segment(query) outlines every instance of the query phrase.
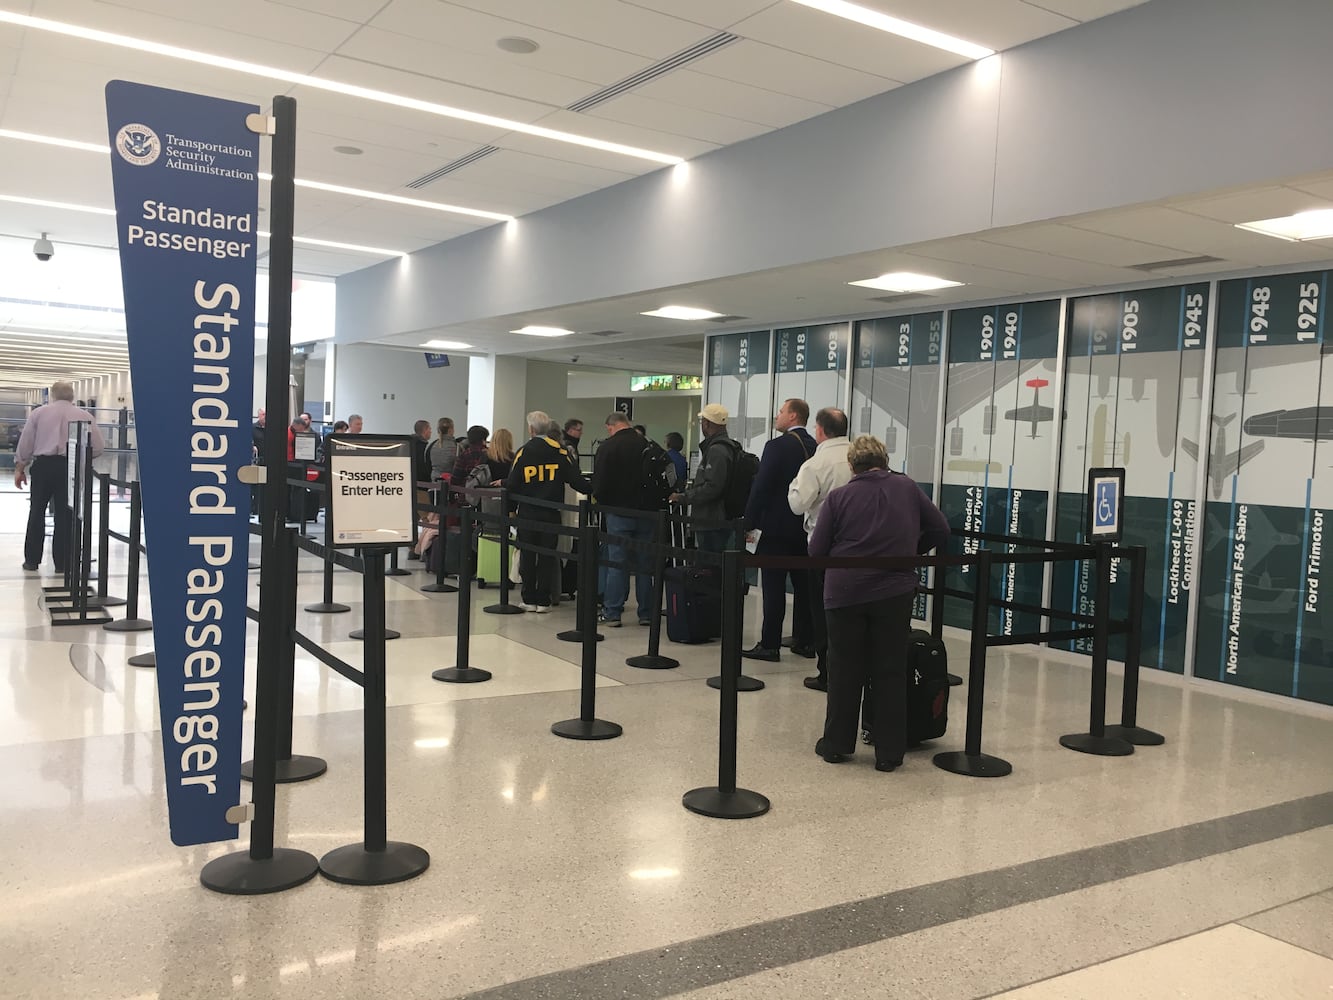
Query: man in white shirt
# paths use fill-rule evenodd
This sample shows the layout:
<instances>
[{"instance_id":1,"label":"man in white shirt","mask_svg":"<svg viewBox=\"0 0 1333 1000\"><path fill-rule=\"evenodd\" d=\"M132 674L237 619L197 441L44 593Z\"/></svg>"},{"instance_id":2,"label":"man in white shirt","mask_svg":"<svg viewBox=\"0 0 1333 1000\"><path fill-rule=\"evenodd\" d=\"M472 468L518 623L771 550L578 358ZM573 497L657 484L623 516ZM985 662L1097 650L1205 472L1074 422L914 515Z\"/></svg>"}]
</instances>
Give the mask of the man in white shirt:
<instances>
[{"instance_id":1,"label":"man in white shirt","mask_svg":"<svg viewBox=\"0 0 1333 1000\"><path fill-rule=\"evenodd\" d=\"M848 416L840 409L830 407L819 410L816 416L815 438L817 445L814 455L803 464L788 489L788 504L794 513L802 515L807 536L813 531L825 499L831 491L848 483L853 475L847 460L848 445ZM804 678L805 687L820 691L827 691L827 665L828 637L824 611L824 570L811 570L807 575L809 589L813 643L817 657L817 676Z\"/></svg>"},{"instance_id":2,"label":"man in white shirt","mask_svg":"<svg viewBox=\"0 0 1333 1000\"><path fill-rule=\"evenodd\" d=\"M101 456L104 446L103 438L91 414L73 405L74 391L70 382L55 382L51 389L51 402L34 410L27 418L17 447L14 477L15 486L20 489L31 480L29 517L26 536L23 570L36 572L42 560L45 543L45 513L49 505L54 514L53 557L57 571L64 573L67 556L70 514L66 492L67 463L66 454L69 424L73 421L89 421L89 445L93 457Z\"/></svg>"}]
</instances>

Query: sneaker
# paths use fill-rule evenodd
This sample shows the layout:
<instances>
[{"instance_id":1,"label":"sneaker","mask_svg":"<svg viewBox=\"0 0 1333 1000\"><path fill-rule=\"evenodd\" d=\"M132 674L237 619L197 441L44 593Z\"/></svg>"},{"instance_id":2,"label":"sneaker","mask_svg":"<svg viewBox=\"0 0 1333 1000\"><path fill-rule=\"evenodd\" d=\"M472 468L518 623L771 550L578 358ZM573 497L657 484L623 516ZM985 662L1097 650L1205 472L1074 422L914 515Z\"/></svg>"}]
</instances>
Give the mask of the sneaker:
<instances>
[{"instance_id":1,"label":"sneaker","mask_svg":"<svg viewBox=\"0 0 1333 1000\"><path fill-rule=\"evenodd\" d=\"M536 613L541 614L550 613L551 609L550 605L535 605L532 610Z\"/></svg>"},{"instance_id":2,"label":"sneaker","mask_svg":"<svg viewBox=\"0 0 1333 1000\"><path fill-rule=\"evenodd\" d=\"M534 604L529 604L523 603L518 606L524 611L532 613L539 613L544 609Z\"/></svg>"},{"instance_id":3,"label":"sneaker","mask_svg":"<svg viewBox=\"0 0 1333 1000\"><path fill-rule=\"evenodd\" d=\"M649 619L640 619L638 622L639 625L643 627L650 627L653 622Z\"/></svg>"},{"instance_id":4,"label":"sneaker","mask_svg":"<svg viewBox=\"0 0 1333 1000\"><path fill-rule=\"evenodd\" d=\"M620 618L614 618L614 619L599 615L598 624L608 628L620 628L622 623Z\"/></svg>"}]
</instances>

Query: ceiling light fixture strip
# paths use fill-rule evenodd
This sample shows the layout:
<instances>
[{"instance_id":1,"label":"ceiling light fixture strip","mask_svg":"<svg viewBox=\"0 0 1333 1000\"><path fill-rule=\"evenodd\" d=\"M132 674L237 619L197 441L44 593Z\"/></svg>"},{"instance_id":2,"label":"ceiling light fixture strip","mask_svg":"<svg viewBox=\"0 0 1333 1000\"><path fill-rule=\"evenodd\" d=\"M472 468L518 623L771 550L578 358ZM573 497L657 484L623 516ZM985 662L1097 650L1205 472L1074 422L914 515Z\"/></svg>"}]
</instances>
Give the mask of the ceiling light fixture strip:
<instances>
[{"instance_id":1,"label":"ceiling light fixture strip","mask_svg":"<svg viewBox=\"0 0 1333 1000\"><path fill-rule=\"evenodd\" d=\"M670 165L684 162L682 157L535 125L383 91L152 41L0 9L0 21L26 27L129 49L139 54L150 53L245 74L344 95L439 116Z\"/></svg>"}]
</instances>

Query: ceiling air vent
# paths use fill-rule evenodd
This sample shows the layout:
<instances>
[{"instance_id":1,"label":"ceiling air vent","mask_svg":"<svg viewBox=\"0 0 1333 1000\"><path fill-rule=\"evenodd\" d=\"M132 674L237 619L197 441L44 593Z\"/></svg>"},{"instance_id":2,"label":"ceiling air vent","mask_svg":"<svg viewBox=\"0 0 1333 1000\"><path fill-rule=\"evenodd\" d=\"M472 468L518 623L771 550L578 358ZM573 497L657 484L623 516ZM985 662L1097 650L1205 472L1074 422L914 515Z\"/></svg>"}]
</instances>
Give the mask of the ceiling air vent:
<instances>
[{"instance_id":1,"label":"ceiling air vent","mask_svg":"<svg viewBox=\"0 0 1333 1000\"><path fill-rule=\"evenodd\" d=\"M1129 265L1130 269L1148 273L1216 263L1220 263L1224 259L1209 255L1198 255L1166 260Z\"/></svg>"},{"instance_id":2,"label":"ceiling air vent","mask_svg":"<svg viewBox=\"0 0 1333 1000\"><path fill-rule=\"evenodd\" d=\"M499 151L499 147L488 145L479 148L407 183L407 188L422 189L447 175Z\"/></svg>"},{"instance_id":3,"label":"ceiling air vent","mask_svg":"<svg viewBox=\"0 0 1333 1000\"><path fill-rule=\"evenodd\" d=\"M567 110L583 112L623 94L648 82L738 41L740 36L723 31L693 46L675 54L631 76L627 77L567 106Z\"/></svg>"}]
</instances>

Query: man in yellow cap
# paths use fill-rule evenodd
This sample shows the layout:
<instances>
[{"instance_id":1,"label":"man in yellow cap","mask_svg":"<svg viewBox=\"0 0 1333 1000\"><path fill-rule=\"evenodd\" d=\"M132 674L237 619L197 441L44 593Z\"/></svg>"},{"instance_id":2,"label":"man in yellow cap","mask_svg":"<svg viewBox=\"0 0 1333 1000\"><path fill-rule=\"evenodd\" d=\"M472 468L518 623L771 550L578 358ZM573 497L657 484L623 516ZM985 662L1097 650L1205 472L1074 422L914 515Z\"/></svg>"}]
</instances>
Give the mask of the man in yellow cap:
<instances>
[{"instance_id":1,"label":"man in yellow cap","mask_svg":"<svg viewBox=\"0 0 1333 1000\"><path fill-rule=\"evenodd\" d=\"M700 449L702 461L693 486L682 493L676 493L671 497L672 501L691 506L693 516L699 520L724 521L728 519L725 504L726 488L732 464L740 450L740 445L728 435L726 426L729 414L726 408L718 403L705 405L700 412L700 423L702 438ZM730 528L695 530L696 546L701 551L722 552L734 538Z\"/></svg>"}]
</instances>

